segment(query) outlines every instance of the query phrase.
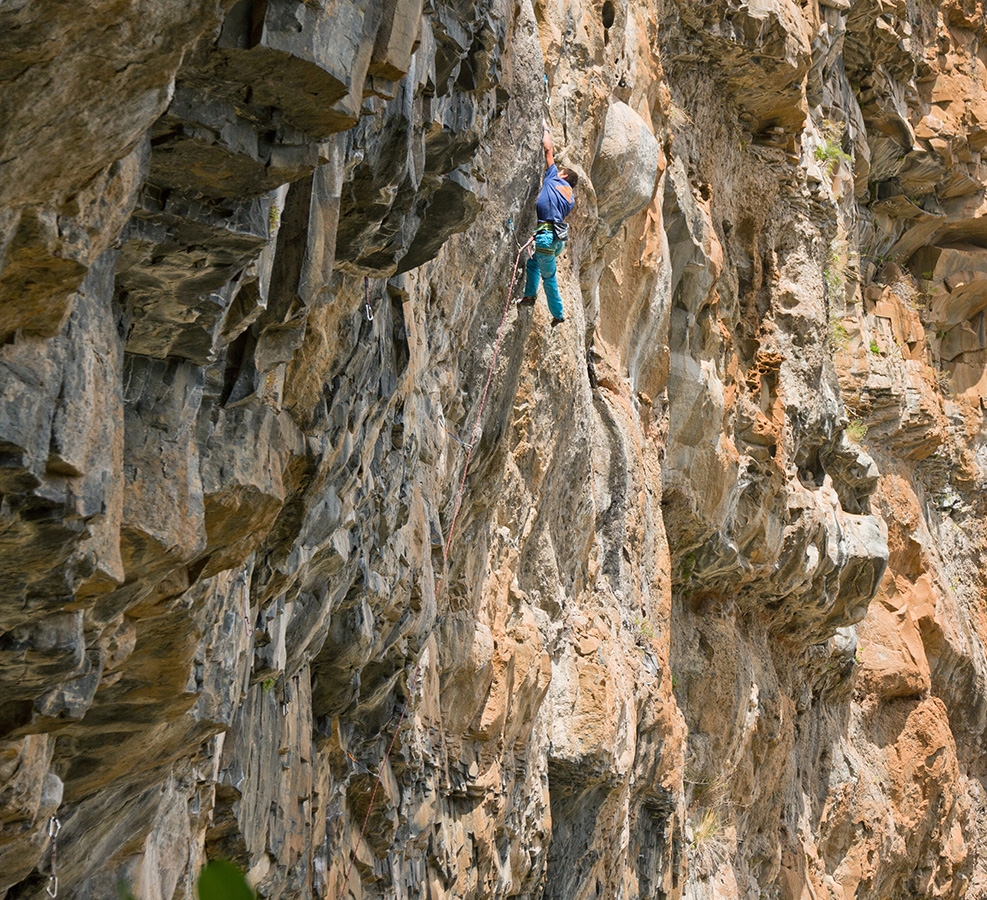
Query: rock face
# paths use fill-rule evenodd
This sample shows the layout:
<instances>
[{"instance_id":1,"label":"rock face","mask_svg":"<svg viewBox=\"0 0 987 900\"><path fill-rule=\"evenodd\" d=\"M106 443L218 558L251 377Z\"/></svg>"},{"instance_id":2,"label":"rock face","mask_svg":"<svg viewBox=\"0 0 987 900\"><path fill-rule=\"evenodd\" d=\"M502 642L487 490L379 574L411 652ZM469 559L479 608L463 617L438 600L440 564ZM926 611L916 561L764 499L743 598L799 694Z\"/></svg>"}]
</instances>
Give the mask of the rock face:
<instances>
[{"instance_id":1,"label":"rock face","mask_svg":"<svg viewBox=\"0 0 987 900\"><path fill-rule=\"evenodd\" d=\"M190 899L205 860L232 859L264 898L579 898L891 900L987 897L987 686L985 572L987 223L982 153L987 144L984 13L976 3L902 4L863 0L636 3L391 0L90 3L86 9L17 0L0 7L0 899L77 898ZM542 171L541 118L551 123L559 161L581 174L570 242L558 268L567 322L552 330L545 306L511 308Z\"/></svg>"}]
</instances>

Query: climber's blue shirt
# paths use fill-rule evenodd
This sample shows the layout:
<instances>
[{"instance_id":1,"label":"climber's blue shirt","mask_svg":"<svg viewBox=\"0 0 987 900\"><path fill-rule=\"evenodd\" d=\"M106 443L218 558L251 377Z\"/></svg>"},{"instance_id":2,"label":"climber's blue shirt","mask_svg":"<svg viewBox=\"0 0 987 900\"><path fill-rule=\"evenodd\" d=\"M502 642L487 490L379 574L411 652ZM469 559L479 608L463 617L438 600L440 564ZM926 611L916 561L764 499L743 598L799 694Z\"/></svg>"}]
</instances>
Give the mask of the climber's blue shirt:
<instances>
[{"instance_id":1,"label":"climber's blue shirt","mask_svg":"<svg viewBox=\"0 0 987 900\"><path fill-rule=\"evenodd\" d=\"M563 179L559 175L557 166L553 164L548 169L545 175L543 184L536 203L536 211L538 221L562 222L571 212L574 207L574 199L573 188Z\"/></svg>"}]
</instances>

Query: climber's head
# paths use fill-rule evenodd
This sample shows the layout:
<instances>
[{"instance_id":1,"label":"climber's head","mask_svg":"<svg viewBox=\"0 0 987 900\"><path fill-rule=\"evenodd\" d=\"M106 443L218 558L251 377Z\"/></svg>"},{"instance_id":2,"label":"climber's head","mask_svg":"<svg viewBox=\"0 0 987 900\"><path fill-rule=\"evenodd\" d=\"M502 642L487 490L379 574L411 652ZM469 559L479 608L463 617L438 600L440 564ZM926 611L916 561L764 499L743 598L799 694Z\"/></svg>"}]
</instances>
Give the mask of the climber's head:
<instances>
[{"instance_id":1,"label":"climber's head","mask_svg":"<svg viewBox=\"0 0 987 900\"><path fill-rule=\"evenodd\" d=\"M569 184L574 189L576 188L579 178L578 174L570 169L564 167L559 170L559 176Z\"/></svg>"}]
</instances>

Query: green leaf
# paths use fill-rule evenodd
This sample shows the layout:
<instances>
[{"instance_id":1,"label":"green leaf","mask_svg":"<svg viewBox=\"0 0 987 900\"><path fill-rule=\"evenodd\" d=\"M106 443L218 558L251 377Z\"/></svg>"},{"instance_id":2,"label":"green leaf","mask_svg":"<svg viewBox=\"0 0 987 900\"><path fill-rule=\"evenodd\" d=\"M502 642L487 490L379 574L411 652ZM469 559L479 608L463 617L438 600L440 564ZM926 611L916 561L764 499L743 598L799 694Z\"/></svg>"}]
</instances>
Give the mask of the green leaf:
<instances>
[{"instance_id":1,"label":"green leaf","mask_svg":"<svg viewBox=\"0 0 987 900\"><path fill-rule=\"evenodd\" d=\"M228 862L219 860L208 863L201 872L198 880L197 889L199 900L254 900L254 894L247 884L242 873L236 866Z\"/></svg>"}]
</instances>

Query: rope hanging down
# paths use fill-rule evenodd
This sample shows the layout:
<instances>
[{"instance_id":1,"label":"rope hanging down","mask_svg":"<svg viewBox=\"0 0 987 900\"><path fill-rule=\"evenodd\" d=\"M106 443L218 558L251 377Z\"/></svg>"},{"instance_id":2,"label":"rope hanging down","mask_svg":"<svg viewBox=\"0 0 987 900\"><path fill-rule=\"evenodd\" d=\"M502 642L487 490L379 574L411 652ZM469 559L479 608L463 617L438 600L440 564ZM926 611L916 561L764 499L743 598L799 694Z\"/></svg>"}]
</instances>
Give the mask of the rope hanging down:
<instances>
[{"instance_id":1,"label":"rope hanging down","mask_svg":"<svg viewBox=\"0 0 987 900\"><path fill-rule=\"evenodd\" d=\"M482 417L487 400L494 370L498 359L504 331L521 257L534 241L534 236L519 247L507 293L504 309L499 327L494 349L470 442L466 444L449 432L467 451L463 472L458 491L448 537L443 550L443 568L447 561L465 488L465 482L473 451L479 437ZM347 885L355 862L357 849L364 840L370 817L381 782L381 776L392 752L415 690L422 663L420 659L414 669L403 706L386 752L375 776L374 785L358 839L351 853L343 884ZM370 309L368 279L364 279L367 292L367 308ZM437 594L442 580L441 575L436 584ZM509 225L513 234L513 219Z\"/></svg>"},{"instance_id":2,"label":"rope hanging down","mask_svg":"<svg viewBox=\"0 0 987 900\"><path fill-rule=\"evenodd\" d=\"M461 507L465 484L472 456L481 431L482 419L494 371L499 355L505 325L510 306L520 260L525 251L535 241L533 236L524 245L519 248L509 284L502 318L499 326L492 359L488 370L485 384L471 438L467 447L466 457L447 538L443 551L443 570L447 562L457 519Z\"/></svg>"},{"instance_id":3,"label":"rope hanging down","mask_svg":"<svg viewBox=\"0 0 987 900\"><path fill-rule=\"evenodd\" d=\"M408 709L411 697L413 696L421 662L421 660L415 668L399 718L384 756L376 774L374 786L368 804L359 837L351 853L343 884L348 884L356 856L357 849L364 839L375 800L381 781L381 775L387 764Z\"/></svg>"}]
</instances>

